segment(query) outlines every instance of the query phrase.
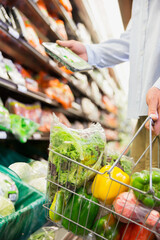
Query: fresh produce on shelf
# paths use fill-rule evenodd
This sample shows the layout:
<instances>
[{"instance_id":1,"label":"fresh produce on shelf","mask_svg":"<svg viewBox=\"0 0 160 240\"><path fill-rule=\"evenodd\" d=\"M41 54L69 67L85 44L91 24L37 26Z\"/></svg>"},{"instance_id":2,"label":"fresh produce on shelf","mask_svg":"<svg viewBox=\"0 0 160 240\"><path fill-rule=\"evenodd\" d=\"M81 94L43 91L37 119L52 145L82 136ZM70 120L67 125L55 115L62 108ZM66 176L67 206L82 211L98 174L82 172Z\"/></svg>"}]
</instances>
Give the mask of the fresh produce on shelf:
<instances>
[{"instance_id":1,"label":"fresh produce on shelf","mask_svg":"<svg viewBox=\"0 0 160 240\"><path fill-rule=\"evenodd\" d=\"M19 72L14 64L10 59L4 58L4 62L7 73L10 79L15 83L21 85L25 85L25 80Z\"/></svg>"},{"instance_id":2,"label":"fresh produce on shelf","mask_svg":"<svg viewBox=\"0 0 160 240\"><path fill-rule=\"evenodd\" d=\"M28 184L35 188L41 192L45 194L46 192L46 186L47 182L46 181L46 177L39 177L41 178L37 178L30 180Z\"/></svg>"},{"instance_id":3,"label":"fresh produce on shelf","mask_svg":"<svg viewBox=\"0 0 160 240\"><path fill-rule=\"evenodd\" d=\"M56 29L59 35L65 40L67 40L68 39L67 32L65 28L65 25L63 20L59 19L58 15L54 13L53 13L49 15L51 16L50 17L56 22L57 28Z\"/></svg>"},{"instance_id":4,"label":"fresh produce on shelf","mask_svg":"<svg viewBox=\"0 0 160 240\"><path fill-rule=\"evenodd\" d=\"M9 76L8 76L4 61L3 55L2 54L0 50L0 77L1 77L5 79L9 80Z\"/></svg>"},{"instance_id":5,"label":"fresh produce on shelf","mask_svg":"<svg viewBox=\"0 0 160 240\"><path fill-rule=\"evenodd\" d=\"M117 226L117 222L113 214L108 214L96 221L92 229L94 232L109 240L120 240L120 233L119 226ZM96 237L97 240L102 240L102 238L97 236Z\"/></svg>"},{"instance_id":6,"label":"fresh produce on shelf","mask_svg":"<svg viewBox=\"0 0 160 240\"><path fill-rule=\"evenodd\" d=\"M61 220L61 216L57 214L62 214L63 209L65 205L64 191L60 190L56 192L52 203L50 207L49 216L52 221L57 222Z\"/></svg>"},{"instance_id":7,"label":"fresh produce on shelf","mask_svg":"<svg viewBox=\"0 0 160 240\"><path fill-rule=\"evenodd\" d=\"M15 183L9 176L5 174L0 172L0 196L4 197L10 200L15 204L18 199L19 192L17 187Z\"/></svg>"},{"instance_id":8,"label":"fresh produce on shelf","mask_svg":"<svg viewBox=\"0 0 160 240\"><path fill-rule=\"evenodd\" d=\"M92 192L93 196L97 198L101 201L108 205L112 204L114 200L118 195L119 193L127 191L128 189L127 187L122 184L130 184L130 178L128 174L127 174L118 167L115 166L111 172L109 177L108 171L109 171L111 167L110 165L106 165L99 170L99 174L96 175L92 184ZM122 183L115 182L118 181ZM111 179L112 177L113 179L112 181ZM114 181L115 178L116 181Z\"/></svg>"},{"instance_id":9,"label":"fresh produce on shelf","mask_svg":"<svg viewBox=\"0 0 160 240\"><path fill-rule=\"evenodd\" d=\"M136 213L138 212L139 204L133 192L131 191L127 192L124 192L119 194L114 201L113 204L115 212L125 217L136 221L138 218ZM120 220L122 222L127 222L129 221L121 217ZM118 215L117 217L119 218Z\"/></svg>"},{"instance_id":10,"label":"fresh produce on shelf","mask_svg":"<svg viewBox=\"0 0 160 240\"><path fill-rule=\"evenodd\" d=\"M33 104L25 104L21 103L16 100L9 98L8 98L6 102L6 105L10 113L16 114L23 117L27 118L37 123L40 123L41 111L42 111L41 108L40 104L38 102Z\"/></svg>"},{"instance_id":11,"label":"fresh produce on shelf","mask_svg":"<svg viewBox=\"0 0 160 240\"><path fill-rule=\"evenodd\" d=\"M8 110L4 107L2 102L0 98L0 129L3 130L8 131L10 128L10 116Z\"/></svg>"},{"instance_id":12,"label":"fresh produce on shelf","mask_svg":"<svg viewBox=\"0 0 160 240\"><path fill-rule=\"evenodd\" d=\"M96 124L87 129L82 130L78 130L70 129L65 126L59 122L58 118L54 115L54 120L50 135L50 142L49 165L50 166L49 170L50 178L55 181L59 181L59 184L66 185L67 183L71 186L82 186L84 182L89 180L95 176L95 173L82 167L81 167L74 163L72 163L63 157L61 157L50 150L52 150L56 152L72 159L96 170L100 169L103 158L103 154L105 146L105 137L104 132L100 124Z\"/></svg>"},{"instance_id":13,"label":"fresh produce on shelf","mask_svg":"<svg viewBox=\"0 0 160 240\"><path fill-rule=\"evenodd\" d=\"M54 227L50 226L51 227L43 227L38 230L29 237L28 240L55 240L55 233L58 229Z\"/></svg>"},{"instance_id":14,"label":"fresh produce on shelf","mask_svg":"<svg viewBox=\"0 0 160 240\"><path fill-rule=\"evenodd\" d=\"M20 142L25 143L33 134L34 133L38 130L39 125L36 123L30 120L31 119L24 118L18 115L14 114L10 114L11 126L11 131L15 136L16 138L20 140Z\"/></svg>"},{"instance_id":15,"label":"fresh produce on shelf","mask_svg":"<svg viewBox=\"0 0 160 240\"><path fill-rule=\"evenodd\" d=\"M40 121L40 125L39 130L43 132L49 132L51 127L53 117L52 114L53 113L52 110L49 109L45 109L41 111Z\"/></svg>"},{"instance_id":16,"label":"fresh produce on shelf","mask_svg":"<svg viewBox=\"0 0 160 240\"><path fill-rule=\"evenodd\" d=\"M133 158L129 157L125 156L127 155L122 155L122 156L119 161L117 165L117 167L121 168L121 169L129 175L131 175L134 165L134 163ZM108 164L109 165L113 165L116 160L120 157L120 154L116 153L118 152L113 152L108 150L106 154L105 153L104 165Z\"/></svg>"},{"instance_id":17,"label":"fresh produce on shelf","mask_svg":"<svg viewBox=\"0 0 160 240\"><path fill-rule=\"evenodd\" d=\"M31 167L28 163L22 162L17 162L12 164L8 167L13 171L19 176L22 181L23 179L23 181L28 183L33 176L33 172Z\"/></svg>"},{"instance_id":18,"label":"fresh produce on shelf","mask_svg":"<svg viewBox=\"0 0 160 240\"><path fill-rule=\"evenodd\" d=\"M17 174L20 178L22 180L30 185L34 187L38 190L44 193L46 193L46 179L48 166L48 162L44 160L39 161L35 161L33 160L29 163L21 162L17 162L10 165L9 168Z\"/></svg>"},{"instance_id":19,"label":"fresh produce on shelf","mask_svg":"<svg viewBox=\"0 0 160 240\"><path fill-rule=\"evenodd\" d=\"M46 56L46 55L45 51L43 47L40 43L40 39L39 39L37 34L34 28L28 19L23 15L22 16L25 26L26 32L26 39L29 44L44 56Z\"/></svg>"},{"instance_id":20,"label":"fresh produce on shelf","mask_svg":"<svg viewBox=\"0 0 160 240\"><path fill-rule=\"evenodd\" d=\"M92 121L98 121L100 114L98 109L95 104L92 103L90 99L86 98L82 98L82 99L81 103L83 112L88 118L92 119Z\"/></svg>"},{"instance_id":21,"label":"fresh produce on shelf","mask_svg":"<svg viewBox=\"0 0 160 240\"><path fill-rule=\"evenodd\" d=\"M98 105L101 105L102 103L102 96L97 85L93 80L91 83L91 95L92 97Z\"/></svg>"},{"instance_id":22,"label":"fresh produce on shelf","mask_svg":"<svg viewBox=\"0 0 160 240\"><path fill-rule=\"evenodd\" d=\"M148 192L150 189L150 172L147 170L142 170L141 172L137 172L132 175L131 180L131 186L132 186L137 189L141 190L147 193L148 194L144 194L137 192L139 191L134 191L136 198L140 201L146 206L151 207L155 207L160 206L160 199L159 201L154 199L153 194ZM155 195L155 197L160 198L160 169L156 168L154 168L152 172L152 184Z\"/></svg>"},{"instance_id":23,"label":"fresh produce on shelf","mask_svg":"<svg viewBox=\"0 0 160 240\"><path fill-rule=\"evenodd\" d=\"M52 99L54 99L58 102L61 103L64 108L70 108L73 101L74 101L74 97L72 92L69 86L68 85L61 82L57 79L50 76L45 73L42 72L39 74L38 81L45 94Z\"/></svg>"},{"instance_id":24,"label":"fresh produce on shelf","mask_svg":"<svg viewBox=\"0 0 160 240\"><path fill-rule=\"evenodd\" d=\"M25 80L27 89L34 92L38 92L39 90L38 83L34 80L30 78L26 78Z\"/></svg>"},{"instance_id":25,"label":"fresh produce on shelf","mask_svg":"<svg viewBox=\"0 0 160 240\"><path fill-rule=\"evenodd\" d=\"M1 218L9 215L15 212L15 208L13 202L11 200L0 195L0 220L1 222Z\"/></svg>"},{"instance_id":26,"label":"fresh produce on shelf","mask_svg":"<svg viewBox=\"0 0 160 240\"><path fill-rule=\"evenodd\" d=\"M154 234L152 233L148 230L140 226L133 223L129 223L129 226L127 223L122 229L122 234L121 239L126 240L154 240L156 239Z\"/></svg>"},{"instance_id":27,"label":"fresh produce on shelf","mask_svg":"<svg viewBox=\"0 0 160 240\"><path fill-rule=\"evenodd\" d=\"M57 25L55 21L48 12L46 7L44 3L44 1L40 0L38 0L37 3L37 5L43 14L48 20L51 26L51 28L55 30L56 32L57 28Z\"/></svg>"},{"instance_id":28,"label":"fresh produce on shelf","mask_svg":"<svg viewBox=\"0 0 160 240\"><path fill-rule=\"evenodd\" d=\"M118 132L113 130L108 129L104 129L105 131L105 133L107 141L111 141L118 140Z\"/></svg>"},{"instance_id":29,"label":"fresh produce on shelf","mask_svg":"<svg viewBox=\"0 0 160 240\"><path fill-rule=\"evenodd\" d=\"M61 37L65 40L69 39L68 38L64 23L65 22L60 19L57 19L56 21L57 27L57 31Z\"/></svg>"},{"instance_id":30,"label":"fresh produce on shelf","mask_svg":"<svg viewBox=\"0 0 160 240\"><path fill-rule=\"evenodd\" d=\"M72 6L69 0L59 0L60 4L69 12L73 11L72 10Z\"/></svg>"},{"instance_id":31,"label":"fresh produce on shelf","mask_svg":"<svg viewBox=\"0 0 160 240\"><path fill-rule=\"evenodd\" d=\"M95 219L97 215L99 210L99 206L93 203L93 202L97 203L98 203L98 200L91 195L88 195L85 190L84 188L80 188L77 192L78 195L79 193L79 196L75 195L72 196L67 204L67 205L64 211L64 216L69 219L70 219L75 222L75 223L73 223L64 218L63 217L62 223L63 227L64 227L68 230L69 230L78 235L87 235L88 233L84 228L80 227L75 224L76 223L77 223L89 229L91 229L93 225ZM89 203L88 199L94 201ZM85 199L81 197L81 196L85 197Z\"/></svg>"},{"instance_id":32,"label":"fresh produce on shelf","mask_svg":"<svg viewBox=\"0 0 160 240\"><path fill-rule=\"evenodd\" d=\"M33 178L35 178L46 177L47 175L48 165L48 161L47 161L43 159L39 161L32 160L29 164L31 167L34 174L33 173Z\"/></svg>"},{"instance_id":33,"label":"fresh produce on shelf","mask_svg":"<svg viewBox=\"0 0 160 240\"><path fill-rule=\"evenodd\" d=\"M37 81L36 82L33 78L32 80L32 76L31 71L27 70L19 64L16 63L15 65L18 70L25 80L25 82L27 89L31 90L29 91L38 92L39 90L39 89Z\"/></svg>"},{"instance_id":34,"label":"fresh produce on shelf","mask_svg":"<svg viewBox=\"0 0 160 240\"><path fill-rule=\"evenodd\" d=\"M106 109L107 110L112 113L116 115L117 115L118 110L114 103L112 103L112 102L107 96L103 96L102 99L102 101Z\"/></svg>"},{"instance_id":35,"label":"fresh produce on shelf","mask_svg":"<svg viewBox=\"0 0 160 240\"><path fill-rule=\"evenodd\" d=\"M116 117L114 116L116 115L111 114L107 114L103 112L102 111L100 118L101 121L105 123L103 124L105 124L109 127L113 128L117 128L118 126L118 121Z\"/></svg>"},{"instance_id":36,"label":"fresh produce on shelf","mask_svg":"<svg viewBox=\"0 0 160 240\"><path fill-rule=\"evenodd\" d=\"M71 124L67 118L63 113L58 112L54 112L57 117L58 117L60 122L65 125L69 128L71 127ZM53 113L52 115L52 122L53 120Z\"/></svg>"}]
</instances>

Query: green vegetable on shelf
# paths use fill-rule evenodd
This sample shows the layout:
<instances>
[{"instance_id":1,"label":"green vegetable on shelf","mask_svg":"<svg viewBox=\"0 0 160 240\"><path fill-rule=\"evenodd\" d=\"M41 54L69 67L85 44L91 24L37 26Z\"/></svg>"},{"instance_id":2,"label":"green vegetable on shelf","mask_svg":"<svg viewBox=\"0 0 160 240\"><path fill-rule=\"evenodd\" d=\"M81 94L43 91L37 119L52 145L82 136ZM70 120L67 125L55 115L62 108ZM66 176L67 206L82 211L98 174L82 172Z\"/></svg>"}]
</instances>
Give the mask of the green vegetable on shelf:
<instances>
[{"instance_id":1,"label":"green vegetable on shelf","mask_svg":"<svg viewBox=\"0 0 160 240\"><path fill-rule=\"evenodd\" d=\"M113 215L111 214L107 214L107 215L103 217L96 221L92 229L95 232L103 237L104 237L108 240L120 240L119 227L117 227L117 222ZM102 240L102 238L97 236L96 237L97 240Z\"/></svg>"},{"instance_id":2,"label":"green vegetable on shelf","mask_svg":"<svg viewBox=\"0 0 160 240\"><path fill-rule=\"evenodd\" d=\"M134 191L136 198L142 202L145 205L149 207L153 207L160 206L160 200L159 201L154 199L153 195L149 192L150 188L150 182L149 184L150 178L150 172L146 170L142 170L144 171L134 173L132 176L131 181L131 186L132 186L147 193L148 194L144 194L137 192L139 191ZM152 172L152 182L153 190L155 194L155 197L160 198L160 169L154 168Z\"/></svg>"},{"instance_id":3,"label":"green vegetable on shelf","mask_svg":"<svg viewBox=\"0 0 160 240\"><path fill-rule=\"evenodd\" d=\"M30 138L33 134L33 133L37 131L39 126L40 125L34 122L29 119L25 118L15 114L10 114L11 125L11 129L10 129L13 134L23 143L25 143L29 137Z\"/></svg>"},{"instance_id":4,"label":"green vegetable on shelf","mask_svg":"<svg viewBox=\"0 0 160 240\"><path fill-rule=\"evenodd\" d=\"M98 200L91 195L88 195L84 189L82 188L81 188L76 192L78 195L73 194L66 206L64 213L64 217L65 217L75 222L74 223L64 218L63 217L62 223L63 227L69 230L78 235L85 235L89 232L82 227L81 227L76 224L74 224L77 223L89 229L91 229L93 225L95 219L97 215L99 210L99 206L89 201L90 200L91 200L96 203L98 203ZM86 198L85 199L83 198L82 197L82 196Z\"/></svg>"}]
</instances>

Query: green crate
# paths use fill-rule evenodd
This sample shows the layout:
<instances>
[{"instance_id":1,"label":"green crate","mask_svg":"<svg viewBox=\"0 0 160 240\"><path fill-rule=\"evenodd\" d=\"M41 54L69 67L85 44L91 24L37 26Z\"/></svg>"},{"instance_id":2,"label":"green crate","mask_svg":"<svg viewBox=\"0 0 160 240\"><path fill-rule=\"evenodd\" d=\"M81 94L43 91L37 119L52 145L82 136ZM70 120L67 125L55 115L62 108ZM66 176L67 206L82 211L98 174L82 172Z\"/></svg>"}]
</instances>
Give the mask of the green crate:
<instances>
[{"instance_id":1,"label":"green crate","mask_svg":"<svg viewBox=\"0 0 160 240\"><path fill-rule=\"evenodd\" d=\"M25 159L19 158L21 156L13 152L3 150L0 154L0 164L6 165L4 166L0 165L0 172L8 175L16 184L18 188L19 192L19 196L18 200L15 205L16 212L10 215L0 219L0 240L26 240L30 234L38 229L46 223L45 211L42 205L44 204L45 200L45 195L42 193L21 181L19 177L11 170L5 167L10 165L11 163L15 162L19 159L19 161L23 161ZM2 158L2 152L4 153ZM13 158L14 153L15 157ZM17 160L16 158L17 155Z\"/></svg>"}]
</instances>

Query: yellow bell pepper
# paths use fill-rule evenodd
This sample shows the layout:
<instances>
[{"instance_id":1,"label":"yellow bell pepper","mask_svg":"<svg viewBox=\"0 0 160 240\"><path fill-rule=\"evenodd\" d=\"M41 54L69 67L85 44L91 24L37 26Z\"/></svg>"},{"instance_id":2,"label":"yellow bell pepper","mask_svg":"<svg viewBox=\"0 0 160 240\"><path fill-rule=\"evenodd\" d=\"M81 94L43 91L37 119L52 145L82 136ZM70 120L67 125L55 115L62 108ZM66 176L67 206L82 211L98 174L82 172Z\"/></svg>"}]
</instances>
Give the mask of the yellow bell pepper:
<instances>
[{"instance_id":1,"label":"yellow bell pepper","mask_svg":"<svg viewBox=\"0 0 160 240\"><path fill-rule=\"evenodd\" d=\"M117 195L128 190L129 189L125 186L115 181L110 179L109 174L105 171L110 171L108 170L112 167L109 165L105 165L107 166L102 167L99 172L101 173L105 173L102 175L98 174L96 175L92 184L92 193L94 197L99 199L101 201L105 202L105 204L112 204ZM117 180L128 185L130 184L130 178L128 174L127 174L119 168L115 166L111 172L110 175L112 178Z\"/></svg>"}]
</instances>

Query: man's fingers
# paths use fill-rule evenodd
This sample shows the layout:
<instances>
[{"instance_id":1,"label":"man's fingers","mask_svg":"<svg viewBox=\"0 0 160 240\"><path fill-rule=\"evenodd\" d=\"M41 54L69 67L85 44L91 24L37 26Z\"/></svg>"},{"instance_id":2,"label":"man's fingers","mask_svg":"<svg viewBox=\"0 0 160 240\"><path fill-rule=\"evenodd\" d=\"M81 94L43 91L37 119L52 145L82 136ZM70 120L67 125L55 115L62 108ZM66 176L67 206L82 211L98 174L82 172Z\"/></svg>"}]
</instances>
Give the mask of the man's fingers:
<instances>
[{"instance_id":1,"label":"man's fingers","mask_svg":"<svg viewBox=\"0 0 160 240\"><path fill-rule=\"evenodd\" d=\"M61 46L71 48L73 47L73 40L64 41L58 40L57 39L56 43Z\"/></svg>"}]
</instances>

